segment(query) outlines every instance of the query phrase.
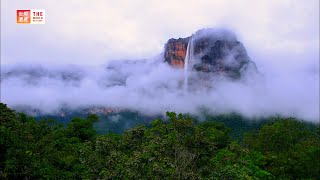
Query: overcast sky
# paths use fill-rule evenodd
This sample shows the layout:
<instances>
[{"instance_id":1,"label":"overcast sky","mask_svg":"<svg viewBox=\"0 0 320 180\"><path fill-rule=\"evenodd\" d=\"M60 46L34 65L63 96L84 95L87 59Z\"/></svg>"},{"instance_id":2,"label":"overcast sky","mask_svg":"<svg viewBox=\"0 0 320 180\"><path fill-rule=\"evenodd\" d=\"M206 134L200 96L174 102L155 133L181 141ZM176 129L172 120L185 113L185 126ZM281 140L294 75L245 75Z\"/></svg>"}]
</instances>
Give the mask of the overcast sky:
<instances>
[{"instance_id":1,"label":"overcast sky","mask_svg":"<svg viewBox=\"0 0 320 180\"><path fill-rule=\"evenodd\" d=\"M213 0L135 0L48 0L44 1L36 0L1 0L1 64L27 64L31 63L50 64L103 64L109 60L150 58L162 52L164 45L169 38L187 37L201 28L210 27L220 27L233 30L246 47L250 56L259 66L263 66L263 59L271 59L268 61L278 61L277 57L285 56L300 57L311 66L318 64L319 46L319 0L313 0L304 1L298 0L221 0L217 1ZM16 24L15 15L17 9L46 9L46 25L24 25ZM277 63L300 65L301 58L286 58Z\"/></svg>"}]
</instances>

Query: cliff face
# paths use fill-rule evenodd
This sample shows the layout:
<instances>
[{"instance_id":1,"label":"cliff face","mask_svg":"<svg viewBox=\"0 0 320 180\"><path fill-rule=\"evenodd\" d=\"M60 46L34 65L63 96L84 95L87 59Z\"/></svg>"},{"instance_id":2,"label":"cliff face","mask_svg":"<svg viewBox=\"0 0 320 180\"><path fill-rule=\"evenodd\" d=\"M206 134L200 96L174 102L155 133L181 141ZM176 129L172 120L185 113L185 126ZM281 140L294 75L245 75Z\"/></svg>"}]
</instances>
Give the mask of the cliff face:
<instances>
[{"instance_id":1,"label":"cliff face","mask_svg":"<svg viewBox=\"0 0 320 180\"><path fill-rule=\"evenodd\" d=\"M208 73L223 74L236 78L240 77L242 73L248 69L248 67L252 67L256 71L256 66L250 59L242 43L237 40L235 35L231 32L223 30L209 29L204 29L198 31L190 37L184 38L174 39L170 39L165 46L165 51L164 56L165 62L169 63L172 67L183 68L187 50L188 43L192 43L189 50L191 55L189 60L190 68L194 71L204 72Z\"/></svg>"},{"instance_id":2,"label":"cliff face","mask_svg":"<svg viewBox=\"0 0 320 180\"><path fill-rule=\"evenodd\" d=\"M174 67L179 68L183 68L184 66L184 60L186 56L186 53L188 44L190 37L187 38L171 39L166 43L164 57L166 62L167 62Z\"/></svg>"}]
</instances>

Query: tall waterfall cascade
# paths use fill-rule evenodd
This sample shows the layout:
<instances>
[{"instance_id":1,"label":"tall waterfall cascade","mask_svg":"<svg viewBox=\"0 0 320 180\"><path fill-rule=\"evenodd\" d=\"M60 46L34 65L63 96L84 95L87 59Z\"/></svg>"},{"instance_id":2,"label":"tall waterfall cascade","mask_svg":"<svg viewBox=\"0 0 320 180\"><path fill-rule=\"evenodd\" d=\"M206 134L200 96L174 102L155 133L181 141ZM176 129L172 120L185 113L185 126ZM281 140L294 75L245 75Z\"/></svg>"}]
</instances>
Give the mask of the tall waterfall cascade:
<instances>
[{"instance_id":1,"label":"tall waterfall cascade","mask_svg":"<svg viewBox=\"0 0 320 180\"><path fill-rule=\"evenodd\" d=\"M189 80L189 71L192 70L192 66L193 66L195 62L194 53L194 39L192 35L188 43L187 48L186 54L184 62L184 92L186 93L188 92Z\"/></svg>"}]
</instances>

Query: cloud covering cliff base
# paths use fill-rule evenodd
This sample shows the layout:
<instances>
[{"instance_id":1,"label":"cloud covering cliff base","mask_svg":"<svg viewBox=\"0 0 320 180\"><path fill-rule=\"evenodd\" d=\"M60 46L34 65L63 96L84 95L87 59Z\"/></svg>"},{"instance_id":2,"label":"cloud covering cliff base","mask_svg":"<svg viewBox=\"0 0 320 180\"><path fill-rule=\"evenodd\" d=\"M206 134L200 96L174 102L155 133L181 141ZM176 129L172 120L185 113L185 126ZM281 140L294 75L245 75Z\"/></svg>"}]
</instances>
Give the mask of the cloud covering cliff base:
<instances>
[{"instance_id":1,"label":"cloud covering cliff base","mask_svg":"<svg viewBox=\"0 0 320 180\"><path fill-rule=\"evenodd\" d=\"M290 68L274 68L262 67L263 71L259 74L248 74L242 80L236 81L220 77L214 77L204 81L196 79L187 93L183 89L184 74L183 69L176 69L163 62L162 55L152 59L136 61L112 61L104 65L96 66L63 65L57 66L33 65L15 65L2 67L1 84L1 101L12 107L27 106L38 109L44 113L55 114L63 107L74 109L96 106L135 110L148 115L162 114L168 111L175 111L181 113L197 114L205 109L211 113L225 113L236 112L250 118L266 117L275 115L295 117L308 121L319 122L319 71L308 66L297 66Z\"/></svg>"}]
</instances>

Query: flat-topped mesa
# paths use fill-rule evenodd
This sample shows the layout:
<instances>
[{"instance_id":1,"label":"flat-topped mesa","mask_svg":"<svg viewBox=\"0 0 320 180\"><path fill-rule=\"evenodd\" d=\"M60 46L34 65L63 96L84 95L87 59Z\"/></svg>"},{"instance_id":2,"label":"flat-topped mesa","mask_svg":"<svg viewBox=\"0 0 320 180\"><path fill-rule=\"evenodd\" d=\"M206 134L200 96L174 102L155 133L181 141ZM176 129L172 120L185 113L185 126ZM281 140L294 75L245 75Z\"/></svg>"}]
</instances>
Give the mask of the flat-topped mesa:
<instances>
[{"instance_id":1,"label":"flat-topped mesa","mask_svg":"<svg viewBox=\"0 0 320 180\"><path fill-rule=\"evenodd\" d=\"M198 31L190 37L184 38L175 39L171 39L166 43L164 56L165 62L169 63L172 66L178 68L183 68L185 63L184 63L186 56L187 49L189 41L193 41L193 48L188 50L193 54L192 64L189 63L190 70L204 72L219 74L224 74L236 78L240 77L243 71L246 71L248 67L253 67L254 71L256 68L255 63L251 61L242 43L238 41L236 37L232 32L224 30L218 29L203 29Z\"/></svg>"}]
</instances>

